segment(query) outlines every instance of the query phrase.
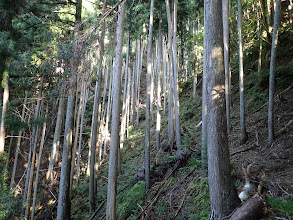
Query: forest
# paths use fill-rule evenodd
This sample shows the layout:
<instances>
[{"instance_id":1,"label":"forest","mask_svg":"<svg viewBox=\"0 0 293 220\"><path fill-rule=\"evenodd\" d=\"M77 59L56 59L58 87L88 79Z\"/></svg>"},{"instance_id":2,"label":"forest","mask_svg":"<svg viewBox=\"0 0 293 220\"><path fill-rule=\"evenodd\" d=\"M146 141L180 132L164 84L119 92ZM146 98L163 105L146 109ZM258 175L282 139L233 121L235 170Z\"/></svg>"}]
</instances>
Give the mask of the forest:
<instances>
[{"instance_id":1,"label":"forest","mask_svg":"<svg viewBox=\"0 0 293 220\"><path fill-rule=\"evenodd\" d=\"M110 219L199 219L224 220L293 219L293 0L287 0L67 0L0 0L0 108L1 112L0 135L0 219Z\"/></svg>"}]
</instances>

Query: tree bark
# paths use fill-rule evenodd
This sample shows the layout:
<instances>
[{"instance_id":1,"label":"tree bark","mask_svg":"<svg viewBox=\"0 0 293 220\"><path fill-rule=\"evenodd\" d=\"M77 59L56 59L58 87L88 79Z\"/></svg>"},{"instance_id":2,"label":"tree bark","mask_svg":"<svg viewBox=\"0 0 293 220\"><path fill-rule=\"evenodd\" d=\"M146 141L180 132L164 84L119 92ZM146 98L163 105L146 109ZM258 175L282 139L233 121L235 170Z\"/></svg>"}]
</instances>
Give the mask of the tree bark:
<instances>
[{"instance_id":1,"label":"tree bark","mask_svg":"<svg viewBox=\"0 0 293 220\"><path fill-rule=\"evenodd\" d=\"M5 70L3 74L3 81L2 86L4 87L3 100L2 113L1 117L0 132L0 159L4 153L5 139L5 115L8 107L9 99L9 81L8 70ZM11 64L7 65L10 66L10 65ZM9 159L8 157L7 159ZM10 61L9 62L10 64Z\"/></svg>"},{"instance_id":2,"label":"tree bark","mask_svg":"<svg viewBox=\"0 0 293 220\"><path fill-rule=\"evenodd\" d=\"M159 31L158 50L158 65L157 88L157 112L156 131L156 145L157 151L159 151L160 143L160 138L161 120L161 84L162 66L162 35L161 31L162 25L162 8L160 4L159 15Z\"/></svg>"},{"instance_id":3,"label":"tree bark","mask_svg":"<svg viewBox=\"0 0 293 220\"><path fill-rule=\"evenodd\" d=\"M276 0L276 9L274 15L274 26L272 43L271 52L270 67L269 88L269 95L268 116L268 141L270 145L273 143L274 139L274 100L275 80L275 71L276 55L276 51L278 40L279 17L280 11L280 0Z\"/></svg>"},{"instance_id":4,"label":"tree bark","mask_svg":"<svg viewBox=\"0 0 293 220\"><path fill-rule=\"evenodd\" d=\"M232 220L248 220L246 219L252 220L256 220L261 219L263 212L264 206L265 208L264 202L260 197L256 196L251 198L243 205L235 211L229 219Z\"/></svg>"},{"instance_id":5,"label":"tree bark","mask_svg":"<svg viewBox=\"0 0 293 220\"><path fill-rule=\"evenodd\" d=\"M226 107L227 127L227 131L229 134L231 129L230 120L230 91L229 87L230 71L229 43L229 0L222 0L222 5L223 25L223 34L224 52L224 56L225 76L225 87Z\"/></svg>"},{"instance_id":6,"label":"tree bark","mask_svg":"<svg viewBox=\"0 0 293 220\"><path fill-rule=\"evenodd\" d=\"M176 144L177 150L180 150L181 146L181 141L180 122L179 104L178 87L178 77L177 58L177 10L178 0L174 0L174 17L173 28L174 26L173 35L173 72L174 70L173 74L174 80L173 79L174 85L174 98L175 108L174 106L175 112L175 118L176 130L175 128L176 134Z\"/></svg>"},{"instance_id":7,"label":"tree bark","mask_svg":"<svg viewBox=\"0 0 293 220\"><path fill-rule=\"evenodd\" d=\"M65 100L63 96L63 94L62 92L59 99L59 103L57 117L55 128L55 130L53 142L51 153L51 156L48 169L46 176L47 181L51 180L51 184L53 179L52 177L53 171L53 167L55 163L56 163L58 159L58 155L60 143L60 137L63 117L64 109L64 102Z\"/></svg>"},{"instance_id":8,"label":"tree bark","mask_svg":"<svg viewBox=\"0 0 293 220\"><path fill-rule=\"evenodd\" d=\"M239 43L239 84L240 104L240 144L245 144L248 138L247 131L246 133L245 119L245 115L244 86L244 81L243 62L243 48L242 29L242 11L241 0L237 0L238 6L238 11L237 24Z\"/></svg>"},{"instance_id":9,"label":"tree bark","mask_svg":"<svg viewBox=\"0 0 293 220\"><path fill-rule=\"evenodd\" d=\"M146 117L145 138L145 183L146 189L150 189L150 127L149 123L150 119L150 102L151 84L150 86L151 68L152 64L151 63L152 45L153 25L153 18L154 4L154 0L151 0L150 9L149 31L148 41L147 60L147 64L146 85L146 92L147 90L146 97Z\"/></svg>"},{"instance_id":10,"label":"tree bark","mask_svg":"<svg viewBox=\"0 0 293 220\"><path fill-rule=\"evenodd\" d=\"M119 146L120 140L119 136L120 114L120 104L121 82L121 71L122 61L123 53L122 55L123 37L123 28L125 9L125 4L123 1L119 8L117 25L116 46L116 53L114 69L113 82L114 80L113 89L113 103L112 112L111 135L111 140L109 162L108 184L107 199L107 203L106 220L116 220L116 206L117 184L117 157Z\"/></svg>"},{"instance_id":11,"label":"tree bark","mask_svg":"<svg viewBox=\"0 0 293 220\"><path fill-rule=\"evenodd\" d=\"M204 25L205 29L204 38L204 69L206 77L207 101L207 126L208 136L207 140L208 154L208 173L211 207L211 219L218 219L230 214L239 203L239 200L233 186L230 167L228 141L225 105L225 89L224 85L225 79L224 65L223 42L222 6L222 1L218 0L214 1L206 0L204 2L205 9L204 14Z\"/></svg>"}]
</instances>

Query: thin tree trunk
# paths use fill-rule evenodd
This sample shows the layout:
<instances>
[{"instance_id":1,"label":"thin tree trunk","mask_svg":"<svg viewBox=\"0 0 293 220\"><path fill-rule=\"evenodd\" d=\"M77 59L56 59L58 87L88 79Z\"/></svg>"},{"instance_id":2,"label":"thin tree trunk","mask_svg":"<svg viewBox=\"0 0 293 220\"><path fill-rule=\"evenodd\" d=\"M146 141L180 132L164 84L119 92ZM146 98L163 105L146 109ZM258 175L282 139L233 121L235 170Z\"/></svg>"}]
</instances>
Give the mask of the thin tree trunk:
<instances>
[{"instance_id":1,"label":"thin tree trunk","mask_svg":"<svg viewBox=\"0 0 293 220\"><path fill-rule=\"evenodd\" d=\"M53 168L54 164L58 161L58 155L60 143L60 137L63 117L64 115L64 102L65 100L63 96L63 94L62 92L59 99L59 103L57 117L55 128L55 130L53 142L51 153L51 156L48 169L46 176L47 181L49 181L50 180L52 184L53 178L52 174L53 172Z\"/></svg>"},{"instance_id":2,"label":"thin tree trunk","mask_svg":"<svg viewBox=\"0 0 293 220\"><path fill-rule=\"evenodd\" d=\"M11 177L10 189L14 188L13 187L15 176L17 164L18 160L19 150L21 142L22 130L19 130L18 134L16 147L15 151L14 162L13 169ZM26 110L25 106L27 101L27 96L25 96L25 97L22 109L21 118L22 121L25 121L24 117L25 115L25 108Z\"/></svg>"},{"instance_id":3,"label":"thin tree trunk","mask_svg":"<svg viewBox=\"0 0 293 220\"><path fill-rule=\"evenodd\" d=\"M113 82L114 80L113 89L113 103L112 112L111 135L111 140L109 162L108 187L107 196L107 203L106 220L112 220L116 219L116 205L117 183L117 155L118 153L120 140L119 135L120 113L120 104L121 82L121 72L122 60L123 32L123 28L125 9L125 4L123 1L119 8L119 12L117 24L116 49L116 55L115 60Z\"/></svg>"},{"instance_id":4,"label":"thin tree trunk","mask_svg":"<svg viewBox=\"0 0 293 220\"><path fill-rule=\"evenodd\" d=\"M210 219L219 219L230 214L239 203L239 200L233 186L230 167L228 141L225 105L225 89L224 85L225 77L224 67L223 40L222 9L222 1L218 0L214 1L206 0L204 1L205 9L205 21L204 25L205 29L204 38L204 56L206 81L207 97L207 130L209 131L207 140L208 152L208 174L211 205L211 214Z\"/></svg>"},{"instance_id":5,"label":"thin tree trunk","mask_svg":"<svg viewBox=\"0 0 293 220\"><path fill-rule=\"evenodd\" d=\"M77 161L76 176L76 185L79 186L80 168L80 163L81 151L82 143L83 127L84 117L86 106L87 101L88 97L88 88L87 90L84 86L85 93L84 93L85 95L83 99L82 108L80 124L79 139L79 144L77 156Z\"/></svg>"},{"instance_id":6,"label":"thin tree trunk","mask_svg":"<svg viewBox=\"0 0 293 220\"><path fill-rule=\"evenodd\" d=\"M84 76L82 76L81 89L80 87L81 93L80 91L80 96L77 113L77 117L75 125L75 131L73 149L71 162L70 179L70 199L71 197L72 187L74 170L75 164L75 160L77 147L79 134L79 129L81 117L82 107L83 101L85 94L84 88L85 88ZM77 101L77 96L76 99Z\"/></svg>"},{"instance_id":7,"label":"thin tree trunk","mask_svg":"<svg viewBox=\"0 0 293 220\"><path fill-rule=\"evenodd\" d=\"M36 202L37 190L38 187L39 173L41 162L42 153L44 145L45 140L46 128L46 120L43 125L41 140L39 152L39 157L37 161L37 167L35 180L34 193L33 198L32 213L31 220L35 219L34 218ZM45 117L47 117L48 111L48 103L46 109Z\"/></svg>"},{"instance_id":8,"label":"thin tree trunk","mask_svg":"<svg viewBox=\"0 0 293 220\"><path fill-rule=\"evenodd\" d=\"M150 117L150 104L151 86L150 77L151 79L152 67L151 69L152 64L151 61L152 61L151 57L152 51L152 45L153 25L153 18L154 4L154 0L151 0L150 6L150 10L149 31L148 41L147 60L147 64L146 85L146 92L147 90L146 97L146 117L145 138L145 185L146 189L150 189L150 123L149 125Z\"/></svg>"},{"instance_id":9,"label":"thin tree trunk","mask_svg":"<svg viewBox=\"0 0 293 220\"><path fill-rule=\"evenodd\" d=\"M122 118L121 122L120 139L120 150L119 148L120 153L118 155L118 169L120 174L121 172L121 156L123 148L125 132L126 128L126 100L127 90L128 74L129 57L130 43L130 31L128 34L127 53L125 71L124 83L123 92L123 99Z\"/></svg>"},{"instance_id":10,"label":"thin tree trunk","mask_svg":"<svg viewBox=\"0 0 293 220\"><path fill-rule=\"evenodd\" d=\"M238 12L237 25L238 29L239 47L239 83L240 103L240 144L245 144L248 138L247 131L246 133L245 118L245 113L244 94L244 81L243 62L243 49L242 30L242 11L241 0L237 0L238 4Z\"/></svg>"},{"instance_id":11,"label":"thin tree trunk","mask_svg":"<svg viewBox=\"0 0 293 220\"><path fill-rule=\"evenodd\" d=\"M177 58L177 10L178 0L174 0L174 23L173 42L173 54L174 52L173 58L174 66L173 64L174 76L174 95L175 101L174 99L175 107L175 116L176 130L175 128L176 134L176 144L177 150L180 150L181 146L181 141L180 122L179 104L178 87L178 77Z\"/></svg>"},{"instance_id":12,"label":"thin tree trunk","mask_svg":"<svg viewBox=\"0 0 293 220\"><path fill-rule=\"evenodd\" d=\"M96 82L94 103L92 120L91 131L91 136L90 147L91 151L90 162L90 170L89 187L89 191L90 211L90 217L95 210L95 167L96 155L97 137L97 133L99 125L100 119L99 114L101 86L101 71L99 71L98 74Z\"/></svg>"},{"instance_id":13,"label":"thin tree trunk","mask_svg":"<svg viewBox=\"0 0 293 220\"><path fill-rule=\"evenodd\" d=\"M37 136L38 132L37 131L37 127L35 126L33 126L32 131L30 147L28 158L28 162L27 171L24 189L23 192L23 200L22 202L23 206L21 214L21 218L22 220L24 216L27 209L28 204L28 198L30 198L29 186L31 182L31 178L32 174L31 175L31 170L34 165L34 154L36 146ZM40 100L42 96L43 82L43 78L42 76L39 88L38 99L35 111L34 119L36 119L39 117L40 107Z\"/></svg>"},{"instance_id":14,"label":"thin tree trunk","mask_svg":"<svg viewBox=\"0 0 293 220\"><path fill-rule=\"evenodd\" d=\"M157 88L157 116L156 135L156 145L157 151L159 151L160 143L160 139L161 121L161 84L162 66L162 36L161 32L162 24L162 8L160 4L159 15L159 31L158 50L158 65Z\"/></svg>"},{"instance_id":15,"label":"thin tree trunk","mask_svg":"<svg viewBox=\"0 0 293 220\"><path fill-rule=\"evenodd\" d=\"M137 113L137 128L139 125L139 112L140 96L140 82L142 67L143 58L144 48L144 42L142 39L141 44L140 56L138 76L137 91L137 104L138 108Z\"/></svg>"},{"instance_id":16,"label":"thin tree trunk","mask_svg":"<svg viewBox=\"0 0 293 220\"><path fill-rule=\"evenodd\" d=\"M269 88L269 95L268 116L268 141L271 146L274 140L274 100L275 80L275 71L276 55L276 51L278 40L279 17L280 13L280 0L276 0L276 7L274 15L274 26L272 43L271 52L270 67Z\"/></svg>"},{"instance_id":17,"label":"thin tree trunk","mask_svg":"<svg viewBox=\"0 0 293 220\"><path fill-rule=\"evenodd\" d=\"M3 74L3 85L4 89L3 98L2 115L1 114L0 132L0 159L3 154L4 154L5 138L5 115L8 107L9 99L9 79L8 72L6 69ZM10 64L9 65L10 67Z\"/></svg>"},{"instance_id":18,"label":"thin tree trunk","mask_svg":"<svg viewBox=\"0 0 293 220\"><path fill-rule=\"evenodd\" d=\"M261 6L259 6L260 8L258 11L257 9L257 28L258 34L259 46L259 50L258 65L258 72L262 71L261 70L262 62L262 33L261 22Z\"/></svg>"}]
</instances>

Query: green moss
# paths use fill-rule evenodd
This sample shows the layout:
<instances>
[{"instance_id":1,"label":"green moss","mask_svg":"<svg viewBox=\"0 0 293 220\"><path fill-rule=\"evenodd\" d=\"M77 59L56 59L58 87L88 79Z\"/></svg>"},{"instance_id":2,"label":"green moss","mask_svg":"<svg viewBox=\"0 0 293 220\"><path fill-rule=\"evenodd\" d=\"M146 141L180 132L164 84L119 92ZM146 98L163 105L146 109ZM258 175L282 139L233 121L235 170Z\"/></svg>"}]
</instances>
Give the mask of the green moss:
<instances>
[{"instance_id":1,"label":"green moss","mask_svg":"<svg viewBox=\"0 0 293 220\"><path fill-rule=\"evenodd\" d=\"M283 214L290 215L288 216L293 217L293 206L292 197L290 201L288 198L278 199L274 198L270 196L268 199L268 203L271 208L275 209L279 212Z\"/></svg>"}]
</instances>

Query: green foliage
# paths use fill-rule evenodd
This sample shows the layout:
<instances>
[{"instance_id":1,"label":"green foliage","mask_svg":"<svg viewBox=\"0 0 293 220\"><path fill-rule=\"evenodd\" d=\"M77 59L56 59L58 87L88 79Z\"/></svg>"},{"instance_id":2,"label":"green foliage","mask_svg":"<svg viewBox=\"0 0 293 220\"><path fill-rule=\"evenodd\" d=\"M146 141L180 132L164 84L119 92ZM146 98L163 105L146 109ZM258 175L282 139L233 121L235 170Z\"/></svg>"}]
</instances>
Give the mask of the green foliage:
<instances>
[{"instance_id":1,"label":"green foliage","mask_svg":"<svg viewBox=\"0 0 293 220\"><path fill-rule=\"evenodd\" d=\"M192 195L192 199L193 203L187 207L188 210L190 214L190 219L208 219L210 212L210 206L209 193L208 182L207 178L199 178L198 182L192 183L190 187L194 191Z\"/></svg>"},{"instance_id":2,"label":"green foliage","mask_svg":"<svg viewBox=\"0 0 293 220\"><path fill-rule=\"evenodd\" d=\"M119 217L119 218L124 219L133 214L134 216L138 214L139 210L140 210L137 204L143 205L145 201L145 185L143 181L139 181L128 190L125 190L120 196L119 194L118 203L119 203L117 213Z\"/></svg>"},{"instance_id":3,"label":"green foliage","mask_svg":"<svg viewBox=\"0 0 293 220\"><path fill-rule=\"evenodd\" d=\"M5 164L6 158L6 154L4 154L0 159L0 219L6 220L13 219L13 216L14 218L16 212L20 209L20 200L13 197L7 185L8 179L8 171Z\"/></svg>"},{"instance_id":4,"label":"green foliage","mask_svg":"<svg viewBox=\"0 0 293 220\"><path fill-rule=\"evenodd\" d=\"M275 209L279 212L288 216L293 217L293 202L292 197L290 198L286 198L278 199L274 198L271 196L269 196L268 200L268 204L271 208Z\"/></svg>"}]
</instances>

